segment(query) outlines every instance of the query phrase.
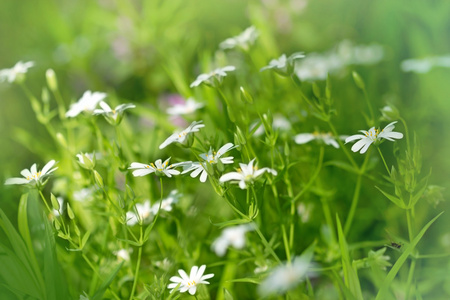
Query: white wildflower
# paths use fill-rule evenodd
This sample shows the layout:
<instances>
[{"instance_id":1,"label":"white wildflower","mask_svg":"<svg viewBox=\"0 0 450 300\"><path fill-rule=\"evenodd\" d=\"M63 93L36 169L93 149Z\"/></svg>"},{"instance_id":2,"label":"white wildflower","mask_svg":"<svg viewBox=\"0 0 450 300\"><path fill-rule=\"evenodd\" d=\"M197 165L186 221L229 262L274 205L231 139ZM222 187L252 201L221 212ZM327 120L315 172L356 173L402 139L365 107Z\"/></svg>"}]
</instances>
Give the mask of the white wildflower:
<instances>
[{"instance_id":1,"label":"white wildflower","mask_svg":"<svg viewBox=\"0 0 450 300\"><path fill-rule=\"evenodd\" d=\"M118 260L129 261L130 261L130 252L132 252L132 249L121 249L117 251L114 251L113 254L115 254Z\"/></svg>"},{"instance_id":2,"label":"white wildflower","mask_svg":"<svg viewBox=\"0 0 450 300\"><path fill-rule=\"evenodd\" d=\"M293 72L295 65L295 61L301 58L304 58L305 56L302 52L298 52L293 54L288 57L287 58L285 54L283 54L277 59L272 59L267 66L263 67L260 71L263 71L268 69L272 69L282 75L288 76L289 75Z\"/></svg>"},{"instance_id":3,"label":"white wildflower","mask_svg":"<svg viewBox=\"0 0 450 300\"><path fill-rule=\"evenodd\" d=\"M305 133L299 134L294 137L295 142L298 144L305 144L313 140L315 140L323 142L327 145L331 145L335 148L339 148L339 145L334 136L330 133L321 133L314 131L316 132L310 133ZM344 139L347 137L345 136L339 136L339 139Z\"/></svg>"},{"instance_id":4,"label":"white wildflower","mask_svg":"<svg viewBox=\"0 0 450 300\"><path fill-rule=\"evenodd\" d=\"M277 176L277 172L274 170L269 168L265 168L259 169L255 166L253 166L254 162L256 158L251 160L248 165L240 163L240 167L237 172L233 172L227 173L221 176L219 180L221 182L231 181L231 183L238 183L241 189L246 189L248 184L252 184L256 180L264 173L267 172Z\"/></svg>"},{"instance_id":5,"label":"white wildflower","mask_svg":"<svg viewBox=\"0 0 450 300\"><path fill-rule=\"evenodd\" d=\"M227 72L235 71L236 68L233 66L224 66L226 67L216 69L210 73L204 74L199 75L194 82L192 82L190 86L191 88L199 86L200 84L204 83L211 86L216 86L216 81L219 85L222 81L223 77L227 76Z\"/></svg>"},{"instance_id":6,"label":"white wildflower","mask_svg":"<svg viewBox=\"0 0 450 300\"><path fill-rule=\"evenodd\" d=\"M118 106L113 109L105 102L101 101L99 105L100 105L101 109L95 109L93 112L94 115L103 115L108 122L113 125L117 125L121 122L125 110L131 108L135 108L136 106L135 105L130 103L126 104L122 104Z\"/></svg>"},{"instance_id":7,"label":"white wildflower","mask_svg":"<svg viewBox=\"0 0 450 300\"><path fill-rule=\"evenodd\" d=\"M179 175L180 171L174 169L174 168L191 162L185 162L173 164L169 165L170 158L166 159L163 163L161 159L156 160L155 163L146 164L135 162L131 163L131 165L128 169L135 170L132 172L135 177L140 176L144 176L149 174L154 173L158 176L163 176L172 177L172 175Z\"/></svg>"},{"instance_id":8,"label":"white wildflower","mask_svg":"<svg viewBox=\"0 0 450 300\"><path fill-rule=\"evenodd\" d=\"M152 213L155 215L158 213L159 208L161 208L161 210L164 210L169 212L173 210L173 209L172 205L178 202L178 200L181 196L181 194L177 191L179 190L172 190L166 198L161 201L156 202L151 208Z\"/></svg>"},{"instance_id":9,"label":"white wildflower","mask_svg":"<svg viewBox=\"0 0 450 300\"><path fill-rule=\"evenodd\" d=\"M188 277L187 273L181 269L177 270L181 277L174 276L170 278L171 283L167 287L172 290L170 292L172 293L179 284L178 290L182 293L187 291L192 295L196 294L197 286L201 284L210 284L205 280L211 278L215 275L213 274L202 275L205 271L206 265L202 265L200 268L197 266L193 266Z\"/></svg>"},{"instance_id":10,"label":"white wildflower","mask_svg":"<svg viewBox=\"0 0 450 300\"><path fill-rule=\"evenodd\" d=\"M8 69L4 69L0 70L0 82L7 82L11 83L21 81L23 81L24 78L26 73L27 73L28 69L34 66L34 62L30 61L31 62L26 62L18 61L12 68Z\"/></svg>"},{"instance_id":11,"label":"white wildflower","mask_svg":"<svg viewBox=\"0 0 450 300\"><path fill-rule=\"evenodd\" d=\"M230 245L237 249L242 249L245 245L245 233L253 228L249 225L240 225L238 226L229 227L223 230L221 235L214 241L211 247L215 253L219 256L224 256L227 250Z\"/></svg>"},{"instance_id":12,"label":"white wildflower","mask_svg":"<svg viewBox=\"0 0 450 300\"><path fill-rule=\"evenodd\" d=\"M254 26L251 26L246 29L240 34L237 36L230 38L229 38L224 41L220 43L219 47L222 49L230 49L239 47L240 48L246 51L250 48L251 45L253 45L257 38L259 34L257 30L256 30Z\"/></svg>"},{"instance_id":13,"label":"white wildflower","mask_svg":"<svg viewBox=\"0 0 450 300\"><path fill-rule=\"evenodd\" d=\"M20 172L24 178L10 178L5 181L5 185L20 184L31 184L39 187L43 186L46 182L46 178L54 171L59 167L51 168L56 164L55 160L51 160L45 165L41 171L37 171L37 167L34 163L29 170L25 169Z\"/></svg>"},{"instance_id":14,"label":"white wildflower","mask_svg":"<svg viewBox=\"0 0 450 300\"><path fill-rule=\"evenodd\" d=\"M83 112L92 113L96 107L98 103L104 99L107 95L106 93L96 92L92 92L88 90L83 95L77 102L71 105L69 111L67 111L66 116L67 117L75 117L81 113Z\"/></svg>"},{"instance_id":15,"label":"white wildflower","mask_svg":"<svg viewBox=\"0 0 450 300\"><path fill-rule=\"evenodd\" d=\"M383 138L390 141L394 141L394 139L399 139L403 138L403 133L395 132L391 131L395 128L394 124L398 121L394 121L386 126L381 132L373 127L367 131L361 130L364 135L360 134L350 136L346 138L345 143L353 141L358 140L352 147L351 149L354 153L360 151L361 154L365 153L369 147L373 143L379 143Z\"/></svg>"},{"instance_id":16,"label":"white wildflower","mask_svg":"<svg viewBox=\"0 0 450 300\"><path fill-rule=\"evenodd\" d=\"M152 218L152 211L149 199L142 204L138 203L135 206L135 211L130 211L126 213L126 222L128 226L132 226L138 223L140 223L144 224L149 222Z\"/></svg>"},{"instance_id":17,"label":"white wildflower","mask_svg":"<svg viewBox=\"0 0 450 300\"><path fill-rule=\"evenodd\" d=\"M162 149L171 144L175 142L182 143L184 143L186 139L190 134L190 133L197 132L206 125L202 124L203 121L197 121L199 122L194 121L189 127L181 131L182 132L175 133L168 137L159 147L159 149Z\"/></svg>"},{"instance_id":18,"label":"white wildflower","mask_svg":"<svg viewBox=\"0 0 450 300\"><path fill-rule=\"evenodd\" d=\"M170 115L178 116L188 114L190 114L203 107L205 107L203 103L196 102L193 98L188 98L184 103L180 104L176 104L173 106L168 108L166 112Z\"/></svg>"}]
</instances>

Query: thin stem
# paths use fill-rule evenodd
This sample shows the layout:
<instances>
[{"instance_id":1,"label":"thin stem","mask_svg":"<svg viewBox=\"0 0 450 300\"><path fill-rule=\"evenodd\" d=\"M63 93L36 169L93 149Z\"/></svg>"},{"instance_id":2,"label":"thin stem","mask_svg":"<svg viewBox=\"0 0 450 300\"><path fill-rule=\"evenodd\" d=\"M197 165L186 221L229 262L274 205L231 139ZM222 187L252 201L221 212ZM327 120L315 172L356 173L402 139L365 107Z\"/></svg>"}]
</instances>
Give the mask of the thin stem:
<instances>
[{"instance_id":1,"label":"thin stem","mask_svg":"<svg viewBox=\"0 0 450 300\"><path fill-rule=\"evenodd\" d=\"M408 296L410 295L412 280L413 282L414 273L416 264L416 260L413 259L411 262L411 263L408 276L406 287L406 294L404 299L407 300L411 297Z\"/></svg>"},{"instance_id":2,"label":"thin stem","mask_svg":"<svg viewBox=\"0 0 450 300\"><path fill-rule=\"evenodd\" d=\"M379 153L381 157L385 167L389 175L391 175L390 171L385 160L383 155L379 147L377 147Z\"/></svg>"},{"instance_id":3,"label":"thin stem","mask_svg":"<svg viewBox=\"0 0 450 300\"><path fill-rule=\"evenodd\" d=\"M39 190L39 193L48 211L51 213L53 212L51 208L49 207L45 198L41 190Z\"/></svg>"},{"instance_id":4,"label":"thin stem","mask_svg":"<svg viewBox=\"0 0 450 300\"><path fill-rule=\"evenodd\" d=\"M271 254L275 259L278 263L281 263L281 261L268 242L258 227L259 226L254 226L255 230L260 237L264 245L269 251Z\"/></svg>"},{"instance_id":5,"label":"thin stem","mask_svg":"<svg viewBox=\"0 0 450 300\"><path fill-rule=\"evenodd\" d=\"M368 125L373 126L373 123L375 119L374 116L373 110L368 96L367 92L365 88L363 88L363 92L366 103L369 109L370 117L371 117L370 121L371 119L371 124Z\"/></svg>"},{"instance_id":6,"label":"thin stem","mask_svg":"<svg viewBox=\"0 0 450 300\"><path fill-rule=\"evenodd\" d=\"M411 152L411 150L409 134L408 128L405 120L401 117L400 118L400 119L403 125L404 125L406 138L407 142L407 146L408 152Z\"/></svg>"},{"instance_id":7,"label":"thin stem","mask_svg":"<svg viewBox=\"0 0 450 300\"><path fill-rule=\"evenodd\" d=\"M132 289L129 300L133 299L134 294L136 289L139 273L141 259L142 253L142 246L140 246L138 252L138 259L136 265L136 269L135 271L133 284ZM141 227L141 239L142 237L142 225Z\"/></svg>"},{"instance_id":8,"label":"thin stem","mask_svg":"<svg viewBox=\"0 0 450 300\"><path fill-rule=\"evenodd\" d=\"M344 227L344 233L347 234L351 227L356 210L358 204L360 191L361 187L361 182L362 176L358 175L352 200L352 202L350 210L346 221Z\"/></svg>"},{"instance_id":9,"label":"thin stem","mask_svg":"<svg viewBox=\"0 0 450 300\"><path fill-rule=\"evenodd\" d=\"M413 225L412 220L413 219L411 215L411 209L407 209L406 212L407 217L407 221L408 231L409 241L412 242L414 238L414 229Z\"/></svg>"}]
</instances>

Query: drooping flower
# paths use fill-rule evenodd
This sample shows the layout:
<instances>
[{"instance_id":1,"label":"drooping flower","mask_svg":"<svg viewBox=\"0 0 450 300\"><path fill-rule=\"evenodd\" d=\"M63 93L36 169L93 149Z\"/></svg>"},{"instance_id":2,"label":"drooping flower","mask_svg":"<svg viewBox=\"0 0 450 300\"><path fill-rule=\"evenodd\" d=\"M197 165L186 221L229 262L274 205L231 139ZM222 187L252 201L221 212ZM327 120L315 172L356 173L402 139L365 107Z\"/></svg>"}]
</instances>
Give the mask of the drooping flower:
<instances>
[{"instance_id":1,"label":"drooping flower","mask_svg":"<svg viewBox=\"0 0 450 300\"><path fill-rule=\"evenodd\" d=\"M179 284L178 290L182 293L187 291L192 295L196 294L197 286L201 284L210 284L205 280L211 278L215 275L211 274L203 275L207 265L203 265L199 268L198 266L193 266L188 277L187 273L181 269L177 270L181 277L175 276L170 278L171 283L167 287L172 290L169 292L172 293Z\"/></svg>"},{"instance_id":2,"label":"drooping flower","mask_svg":"<svg viewBox=\"0 0 450 300\"><path fill-rule=\"evenodd\" d=\"M227 72L234 71L236 68L233 66L224 66L226 67L216 69L212 72L199 75L194 82L192 82L190 86L191 88L196 87L203 83L208 85L211 86L215 86L220 85L223 79L223 77L227 76Z\"/></svg>"},{"instance_id":3,"label":"drooping flower","mask_svg":"<svg viewBox=\"0 0 450 300\"><path fill-rule=\"evenodd\" d=\"M351 150L354 152L360 151L361 154L365 153L369 147L373 143L378 144L383 138L390 141L394 141L394 139L399 139L403 138L403 134L399 132L393 132L393 130L397 121L394 121L386 126L381 132L373 127L367 131L361 130L364 135L360 134L350 136L346 138L345 143L348 143L352 141L359 140L352 146Z\"/></svg>"},{"instance_id":4,"label":"drooping flower","mask_svg":"<svg viewBox=\"0 0 450 300\"><path fill-rule=\"evenodd\" d=\"M231 49L239 47L245 51L249 51L248 50L252 44L253 45L257 38L259 34L257 30L256 30L254 26L251 26L246 29L240 34L234 37L229 38L219 44L220 49Z\"/></svg>"},{"instance_id":5,"label":"drooping flower","mask_svg":"<svg viewBox=\"0 0 450 300\"><path fill-rule=\"evenodd\" d=\"M25 63L21 61L18 61L12 68L8 69L4 69L0 70L0 82L7 82L12 83L18 81L23 81L24 78L26 73L27 73L28 69L34 66L34 62L30 61Z\"/></svg>"},{"instance_id":6,"label":"drooping flower","mask_svg":"<svg viewBox=\"0 0 450 300\"><path fill-rule=\"evenodd\" d=\"M258 289L259 293L263 296L266 296L274 294L282 294L291 289L295 287L302 282L308 277L312 275L310 270L312 265L311 261L300 256L294 259L291 264L284 264L277 267L272 271L269 275L260 285Z\"/></svg>"},{"instance_id":7,"label":"drooping flower","mask_svg":"<svg viewBox=\"0 0 450 300\"><path fill-rule=\"evenodd\" d=\"M178 202L178 200L181 196L181 193L178 192L178 190L172 190L166 198L161 201L157 201L156 203L152 205L151 210L155 216L158 212L159 208L162 210L168 211L168 212L172 211L173 207L172 206L173 204Z\"/></svg>"},{"instance_id":8,"label":"drooping flower","mask_svg":"<svg viewBox=\"0 0 450 300\"><path fill-rule=\"evenodd\" d=\"M66 113L66 117L75 117L81 113L83 112L92 113L95 109L99 102L103 100L107 95L106 93L96 92L92 92L88 89L78 101L70 106L70 108Z\"/></svg>"},{"instance_id":9,"label":"drooping flower","mask_svg":"<svg viewBox=\"0 0 450 300\"><path fill-rule=\"evenodd\" d=\"M254 162L257 159L255 158L250 161L248 165L240 163L240 167L237 172L233 172L227 173L221 176L219 180L221 182L231 181L231 183L237 183L241 189L246 189L248 184L252 184L256 180L264 173L267 172L272 174L277 175L276 171L270 168L265 168L259 169L255 166L253 166Z\"/></svg>"},{"instance_id":10,"label":"drooping flower","mask_svg":"<svg viewBox=\"0 0 450 300\"><path fill-rule=\"evenodd\" d=\"M230 156L222 158L221 156L232 149L236 147L232 143L228 143L223 146L216 152L210 149L208 153L205 153L198 155L205 161L201 162L194 162L190 165L186 166L185 170L181 173L183 174L191 172L190 176L193 178L197 177L200 173L200 181L204 183L207 179L208 174L206 168L207 168L206 163L213 164L221 163L224 164L232 164L234 157Z\"/></svg>"},{"instance_id":11,"label":"drooping flower","mask_svg":"<svg viewBox=\"0 0 450 300\"><path fill-rule=\"evenodd\" d=\"M163 176L172 177L172 175L179 175L180 171L174 169L175 167L182 166L191 162L185 162L173 164L169 165L169 158L162 163L161 159L156 160L155 163L146 164L135 162L131 163L129 169L135 170L132 172L135 177L148 175L149 174L154 173L158 176Z\"/></svg>"},{"instance_id":12,"label":"drooping flower","mask_svg":"<svg viewBox=\"0 0 450 300\"><path fill-rule=\"evenodd\" d=\"M263 67L260 71L269 70L267 69L272 69L281 75L286 76L288 76L294 71L296 59L297 60L301 58L304 58L305 56L302 52L298 52L293 54L288 57L287 58L285 54L283 54L277 59L272 59L267 66Z\"/></svg>"},{"instance_id":13,"label":"drooping flower","mask_svg":"<svg viewBox=\"0 0 450 300\"><path fill-rule=\"evenodd\" d=\"M245 233L253 228L247 224L245 225L240 225L227 228L223 230L221 235L214 241L211 247L215 253L219 256L224 256L227 250L230 245L237 249L242 249L245 245Z\"/></svg>"},{"instance_id":14,"label":"drooping flower","mask_svg":"<svg viewBox=\"0 0 450 300\"><path fill-rule=\"evenodd\" d=\"M152 218L152 211L149 199L142 204L138 202L135 206L135 211L130 211L126 213L126 222L128 226L133 226L138 223L142 221L142 224L148 223Z\"/></svg>"},{"instance_id":15,"label":"drooping flower","mask_svg":"<svg viewBox=\"0 0 450 300\"><path fill-rule=\"evenodd\" d=\"M175 133L168 137L159 147L159 149L162 149L171 144L175 142L182 143L184 143L186 139L189 135L190 133L197 132L206 125L202 124L203 121L194 121L191 125L182 131L177 133Z\"/></svg>"},{"instance_id":16,"label":"drooping flower","mask_svg":"<svg viewBox=\"0 0 450 300\"><path fill-rule=\"evenodd\" d=\"M315 132L311 133L305 133L299 134L294 137L295 142L298 144L305 144L313 140L315 140L323 142L327 145L330 145L336 148L339 148L339 145L334 136L330 133L324 133ZM344 139L347 137L345 136L339 136L339 139Z\"/></svg>"},{"instance_id":17,"label":"drooping flower","mask_svg":"<svg viewBox=\"0 0 450 300\"><path fill-rule=\"evenodd\" d=\"M56 164L55 160L51 160L45 165L41 171L37 171L37 167L34 163L29 170L25 169L20 172L24 178L10 178L5 181L5 185L20 184L30 184L39 187L43 186L46 182L46 178L54 171L59 167L51 168Z\"/></svg>"},{"instance_id":18,"label":"drooping flower","mask_svg":"<svg viewBox=\"0 0 450 300\"><path fill-rule=\"evenodd\" d=\"M196 102L193 98L189 98L183 103L173 105L175 106L169 107L166 112L170 115L177 116L188 114L190 114L203 107L205 107L203 103Z\"/></svg>"},{"instance_id":19,"label":"drooping flower","mask_svg":"<svg viewBox=\"0 0 450 300\"><path fill-rule=\"evenodd\" d=\"M76 156L78 159L78 164L82 167L86 169L92 170L95 166L96 162L96 156L95 152L93 153L81 153L76 155Z\"/></svg>"},{"instance_id":20,"label":"drooping flower","mask_svg":"<svg viewBox=\"0 0 450 300\"><path fill-rule=\"evenodd\" d=\"M106 102L102 101L99 104L101 108L102 109L95 109L93 112L94 115L103 115L108 122L113 125L119 125L122 120L124 112L127 109L136 107L135 105L130 103L126 104L122 104L112 109Z\"/></svg>"}]
</instances>

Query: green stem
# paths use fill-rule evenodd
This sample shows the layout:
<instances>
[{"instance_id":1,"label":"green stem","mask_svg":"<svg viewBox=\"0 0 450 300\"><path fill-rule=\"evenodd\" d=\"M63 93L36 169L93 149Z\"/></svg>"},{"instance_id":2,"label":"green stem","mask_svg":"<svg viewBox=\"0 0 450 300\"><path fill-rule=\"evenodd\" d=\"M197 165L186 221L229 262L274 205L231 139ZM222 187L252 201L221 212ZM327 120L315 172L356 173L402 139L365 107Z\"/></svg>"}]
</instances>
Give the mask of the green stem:
<instances>
[{"instance_id":1,"label":"green stem","mask_svg":"<svg viewBox=\"0 0 450 300\"><path fill-rule=\"evenodd\" d=\"M406 211L407 217L407 221L408 231L409 241L412 242L414 238L414 229L412 221L411 209L407 209Z\"/></svg>"},{"instance_id":2,"label":"green stem","mask_svg":"<svg viewBox=\"0 0 450 300\"><path fill-rule=\"evenodd\" d=\"M361 186L361 182L362 176L358 175L354 192L351 206L344 228L344 232L346 235L349 231L351 227L356 210L358 204L360 191Z\"/></svg>"},{"instance_id":3,"label":"green stem","mask_svg":"<svg viewBox=\"0 0 450 300\"><path fill-rule=\"evenodd\" d=\"M260 237L264 245L269 251L274 258L278 263L281 263L281 261L277 255L274 251L273 249L264 236L258 227L259 226L254 226L255 230Z\"/></svg>"},{"instance_id":4,"label":"green stem","mask_svg":"<svg viewBox=\"0 0 450 300\"><path fill-rule=\"evenodd\" d=\"M63 99L59 91L60 90L52 90L54 96L58 106L58 111L60 119L62 120L66 118L65 115L65 111L66 111Z\"/></svg>"},{"instance_id":5,"label":"green stem","mask_svg":"<svg viewBox=\"0 0 450 300\"><path fill-rule=\"evenodd\" d=\"M363 88L363 92L366 103L369 109L369 111L371 119L370 118L371 124L368 125L372 126L375 124L373 124L375 119L374 116L373 110L368 96L367 92L365 88Z\"/></svg>"},{"instance_id":6,"label":"green stem","mask_svg":"<svg viewBox=\"0 0 450 300\"><path fill-rule=\"evenodd\" d=\"M83 252L82 255L83 258L93 271L97 277L101 279L100 275L97 270L89 259ZM111 288L108 288L115 299L120 300L120 299L116 294Z\"/></svg>"},{"instance_id":7,"label":"green stem","mask_svg":"<svg viewBox=\"0 0 450 300\"><path fill-rule=\"evenodd\" d=\"M411 263L408 276L406 287L405 300L408 300L409 298L410 293L411 289L411 285L413 280L416 263L416 260L413 259L411 262Z\"/></svg>"},{"instance_id":8,"label":"green stem","mask_svg":"<svg viewBox=\"0 0 450 300\"><path fill-rule=\"evenodd\" d=\"M39 193L47 209L50 213L53 213L52 209L50 208L41 190L39 190Z\"/></svg>"},{"instance_id":9,"label":"green stem","mask_svg":"<svg viewBox=\"0 0 450 300\"><path fill-rule=\"evenodd\" d=\"M406 138L407 142L407 148L409 153L411 153L411 150L410 141L408 128L405 120L404 120L401 116L400 119L403 125L404 125Z\"/></svg>"},{"instance_id":10,"label":"green stem","mask_svg":"<svg viewBox=\"0 0 450 300\"><path fill-rule=\"evenodd\" d=\"M385 160L383 155L379 147L377 147L379 153L381 157L385 167L389 175L391 175L390 172L390 171Z\"/></svg>"},{"instance_id":11,"label":"green stem","mask_svg":"<svg viewBox=\"0 0 450 300\"><path fill-rule=\"evenodd\" d=\"M141 259L142 251L142 246L140 246L138 252L138 259L136 265L136 269L135 271L133 284L131 293L129 299L132 300L136 289L139 273ZM142 225L141 227L141 240L142 238Z\"/></svg>"}]
</instances>

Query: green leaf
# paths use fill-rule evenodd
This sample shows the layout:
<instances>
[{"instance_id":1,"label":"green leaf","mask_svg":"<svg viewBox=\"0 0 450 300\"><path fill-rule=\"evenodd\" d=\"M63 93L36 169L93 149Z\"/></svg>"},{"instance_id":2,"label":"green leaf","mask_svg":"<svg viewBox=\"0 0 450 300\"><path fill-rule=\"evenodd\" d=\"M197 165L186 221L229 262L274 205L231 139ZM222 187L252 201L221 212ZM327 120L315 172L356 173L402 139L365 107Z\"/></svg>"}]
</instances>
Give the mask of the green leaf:
<instances>
[{"instance_id":1,"label":"green leaf","mask_svg":"<svg viewBox=\"0 0 450 300\"><path fill-rule=\"evenodd\" d=\"M83 249L86 243L90 236L91 232L89 231L87 231L84 235L81 241L80 249Z\"/></svg>"},{"instance_id":2,"label":"green leaf","mask_svg":"<svg viewBox=\"0 0 450 300\"><path fill-rule=\"evenodd\" d=\"M251 219L236 219L232 220L218 223L214 223L210 222L215 226L219 226L217 227L222 228L235 225L250 223L251 221Z\"/></svg>"},{"instance_id":3,"label":"green leaf","mask_svg":"<svg viewBox=\"0 0 450 300\"><path fill-rule=\"evenodd\" d=\"M358 276L355 269L354 269L350 260L347 242L346 242L345 238L340 221L338 216L336 216L337 227L338 231L339 244L341 253L342 265L344 273L345 284L351 292L355 299L362 300L363 298L359 280Z\"/></svg>"},{"instance_id":4,"label":"green leaf","mask_svg":"<svg viewBox=\"0 0 450 300\"><path fill-rule=\"evenodd\" d=\"M259 278L238 278L240 279L236 279L227 281L228 282L240 282L251 283L259 285L261 281Z\"/></svg>"},{"instance_id":5,"label":"green leaf","mask_svg":"<svg viewBox=\"0 0 450 300\"><path fill-rule=\"evenodd\" d=\"M404 204L402 200L396 197L385 192L379 188L380 187L375 186L382 194L392 202L399 207L403 209L407 209L406 205Z\"/></svg>"},{"instance_id":6,"label":"green leaf","mask_svg":"<svg viewBox=\"0 0 450 300\"><path fill-rule=\"evenodd\" d=\"M409 255L411 255L416 246L430 226L444 213L442 212L434 218L425 225L419 233L413 240L404 250L402 254L398 259L385 278L377 295L375 300L379 300L386 299L386 295L388 294L390 286L402 266L405 262Z\"/></svg>"},{"instance_id":7,"label":"green leaf","mask_svg":"<svg viewBox=\"0 0 450 300\"><path fill-rule=\"evenodd\" d=\"M121 268L124 262L122 261L107 277L102 283L101 285L94 295L91 299L94 300L99 300L103 299L103 296L107 289L114 279Z\"/></svg>"}]
</instances>

